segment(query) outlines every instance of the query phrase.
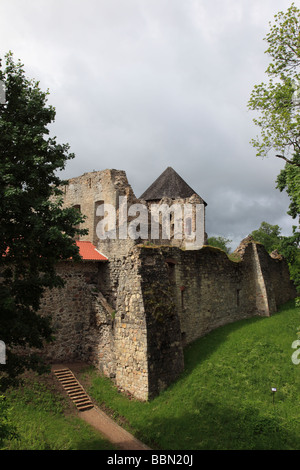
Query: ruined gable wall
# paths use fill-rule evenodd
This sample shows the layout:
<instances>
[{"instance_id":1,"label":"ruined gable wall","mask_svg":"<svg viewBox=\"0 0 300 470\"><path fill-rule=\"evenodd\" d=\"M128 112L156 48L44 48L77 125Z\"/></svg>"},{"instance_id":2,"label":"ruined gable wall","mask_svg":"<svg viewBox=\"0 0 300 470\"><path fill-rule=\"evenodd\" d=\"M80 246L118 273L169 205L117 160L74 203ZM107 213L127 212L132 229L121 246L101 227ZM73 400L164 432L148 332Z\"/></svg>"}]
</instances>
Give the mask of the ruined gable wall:
<instances>
[{"instance_id":1,"label":"ruined gable wall","mask_svg":"<svg viewBox=\"0 0 300 470\"><path fill-rule=\"evenodd\" d=\"M97 171L86 173L81 176L74 178L68 179L68 185L63 188L63 192L64 206L69 207L79 206L82 214L87 218L80 228L87 228L89 231L88 235L82 236L80 240L87 240L93 242L98 249L99 240L97 236L96 229L99 219L96 215L97 204L103 202L111 205L118 211L119 196L126 196L129 202L134 201L135 197L131 187L128 182L125 171L110 169L109 170Z\"/></svg>"},{"instance_id":2,"label":"ruined gable wall","mask_svg":"<svg viewBox=\"0 0 300 470\"><path fill-rule=\"evenodd\" d=\"M292 281L290 281L290 275L288 265L285 259L281 256L274 258L268 254L263 245L257 243L255 244L266 285L266 288L269 293L269 304L271 313L276 311L277 307L296 297L297 293L296 289Z\"/></svg>"}]
</instances>

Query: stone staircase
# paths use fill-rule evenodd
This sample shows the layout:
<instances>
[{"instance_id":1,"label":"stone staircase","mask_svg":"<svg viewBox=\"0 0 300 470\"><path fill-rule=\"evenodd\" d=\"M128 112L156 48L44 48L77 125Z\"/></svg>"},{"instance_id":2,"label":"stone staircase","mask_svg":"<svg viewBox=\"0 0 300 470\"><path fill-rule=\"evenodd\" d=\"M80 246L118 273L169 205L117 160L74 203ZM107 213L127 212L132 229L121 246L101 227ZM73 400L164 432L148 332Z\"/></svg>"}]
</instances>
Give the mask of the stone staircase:
<instances>
[{"instance_id":1,"label":"stone staircase","mask_svg":"<svg viewBox=\"0 0 300 470\"><path fill-rule=\"evenodd\" d=\"M85 411L90 409L94 407L94 406L90 398L87 394L70 369L65 368L59 369L53 371L53 372L63 387L64 389L79 411Z\"/></svg>"}]
</instances>

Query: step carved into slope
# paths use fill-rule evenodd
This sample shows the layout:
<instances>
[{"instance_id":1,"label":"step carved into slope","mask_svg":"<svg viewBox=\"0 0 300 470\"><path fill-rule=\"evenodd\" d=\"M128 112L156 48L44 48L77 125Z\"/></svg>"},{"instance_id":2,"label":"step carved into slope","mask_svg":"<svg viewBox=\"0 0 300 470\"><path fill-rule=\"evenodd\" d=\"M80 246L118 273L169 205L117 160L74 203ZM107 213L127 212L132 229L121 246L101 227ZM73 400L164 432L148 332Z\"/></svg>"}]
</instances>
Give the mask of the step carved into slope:
<instances>
[{"instance_id":1,"label":"step carved into slope","mask_svg":"<svg viewBox=\"0 0 300 470\"><path fill-rule=\"evenodd\" d=\"M71 400L75 405L79 411L85 411L94 407L93 403L92 403L90 398L85 391L74 375L71 370L67 369L58 369L53 371L56 377L59 381Z\"/></svg>"}]
</instances>

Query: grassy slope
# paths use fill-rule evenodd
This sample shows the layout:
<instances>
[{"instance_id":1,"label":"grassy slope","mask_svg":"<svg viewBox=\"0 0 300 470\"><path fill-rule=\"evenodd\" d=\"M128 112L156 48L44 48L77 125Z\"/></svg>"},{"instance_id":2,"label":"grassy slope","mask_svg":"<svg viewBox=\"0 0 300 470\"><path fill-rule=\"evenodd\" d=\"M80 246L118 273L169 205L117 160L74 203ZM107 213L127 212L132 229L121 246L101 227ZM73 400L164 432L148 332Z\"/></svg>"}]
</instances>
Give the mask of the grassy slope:
<instances>
[{"instance_id":1,"label":"grassy slope","mask_svg":"<svg viewBox=\"0 0 300 470\"><path fill-rule=\"evenodd\" d=\"M37 378L33 381L31 380L26 381L23 387L11 392L6 396L11 406L11 423L15 428L19 438L0 443L0 450L96 450L113 449L114 447L84 422L74 414L68 400L61 395L46 382L44 384L44 378ZM63 413L67 411L67 416Z\"/></svg>"},{"instance_id":2,"label":"grassy slope","mask_svg":"<svg viewBox=\"0 0 300 470\"><path fill-rule=\"evenodd\" d=\"M256 318L227 325L198 340L185 351L185 371L178 381L150 403L142 403L128 398L119 393L108 379L101 377L93 370L85 378L88 384L92 379L90 393L99 403L109 407L115 418L121 418L121 422L138 437L154 448L169 449L300 449L300 366L292 363L292 342L298 339L297 332L300 328L300 311L291 302L275 315L269 318ZM65 417L63 413L69 405L42 380L31 384L7 396L13 407L13 421L19 434L19 439L4 443L3 449L108 449L112 447L81 420L71 415ZM270 387L277 387L274 405Z\"/></svg>"},{"instance_id":3,"label":"grassy slope","mask_svg":"<svg viewBox=\"0 0 300 470\"><path fill-rule=\"evenodd\" d=\"M107 379L95 377L90 392L100 403L104 403L114 411L115 416L123 416L136 436L153 446L164 449L300 449L300 365L294 365L290 357L294 351L291 347L293 341L297 339L297 331L300 327L300 312L291 302L270 318L256 318L231 324L221 328L198 340L185 351L185 372L178 381L158 397L149 403L141 403L124 397L115 390ZM272 386L277 388L273 403Z\"/></svg>"}]
</instances>

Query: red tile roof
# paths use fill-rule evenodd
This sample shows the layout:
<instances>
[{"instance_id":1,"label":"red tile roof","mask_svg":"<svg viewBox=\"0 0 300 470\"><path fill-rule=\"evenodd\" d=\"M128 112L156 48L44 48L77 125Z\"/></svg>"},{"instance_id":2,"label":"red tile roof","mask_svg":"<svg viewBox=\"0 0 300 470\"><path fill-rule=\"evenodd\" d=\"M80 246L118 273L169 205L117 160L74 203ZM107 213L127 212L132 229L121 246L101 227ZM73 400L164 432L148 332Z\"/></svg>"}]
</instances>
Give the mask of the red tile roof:
<instances>
[{"instance_id":1,"label":"red tile roof","mask_svg":"<svg viewBox=\"0 0 300 470\"><path fill-rule=\"evenodd\" d=\"M96 249L96 248L91 242L87 241L76 241L76 244L79 248L79 253L83 260L92 261L108 261L108 258L106 257ZM4 257L8 254L9 250L7 246L6 252L2 254L2 257Z\"/></svg>"},{"instance_id":2,"label":"red tile roof","mask_svg":"<svg viewBox=\"0 0 300 470\"><path fill-rule=\"evenodd\" d=\"M108 261L108 258L106 257L98 251L92 243L88 241L76 241L76 244L79 248L79 253L83 260L102 261Z\"/></svg>"}]
</instances>

